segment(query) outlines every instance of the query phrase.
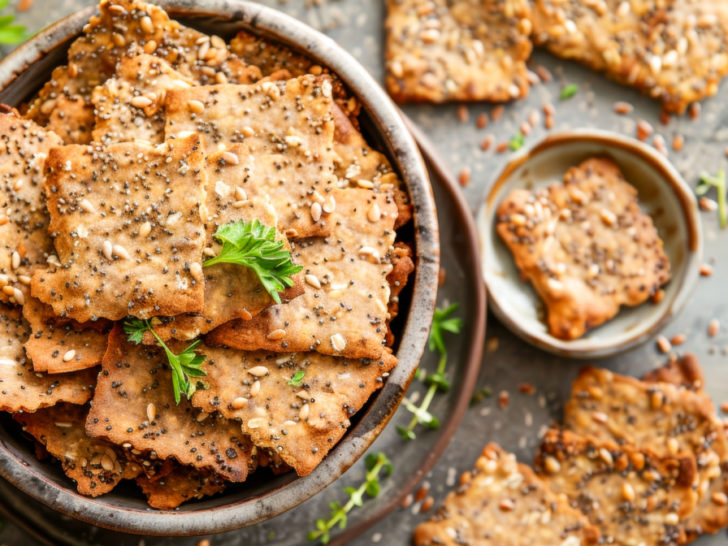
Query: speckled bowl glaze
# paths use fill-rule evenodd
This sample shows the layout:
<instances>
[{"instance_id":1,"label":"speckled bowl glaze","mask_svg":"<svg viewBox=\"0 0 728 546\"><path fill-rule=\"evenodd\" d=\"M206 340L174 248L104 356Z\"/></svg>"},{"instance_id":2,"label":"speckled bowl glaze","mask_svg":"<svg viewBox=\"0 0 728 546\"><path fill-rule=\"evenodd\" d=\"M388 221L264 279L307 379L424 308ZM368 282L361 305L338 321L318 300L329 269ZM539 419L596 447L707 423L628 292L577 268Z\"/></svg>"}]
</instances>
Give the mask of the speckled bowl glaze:
<instances>
[{"instance_id":1,"label":"speckled bowl glaze","mask_svg":"<svg viewBox=\"0 0 728 546\"><path fill-rule=\"evenodd\" d=\"M17 430L8 419L0 419L0 475L32 497L65 514L96 525L123 532L151 535L201 535L244 527L273 517L305 501L334 481L361 457L386 425L401 402L424 351L436 297L439 266L439 235L434 201L426 170L416 145L391 100L357 61L327 37L290 17L266 7L239 0L171 1L156 1L175 18L195 28L229 38L238 30L245 29L283 43L307 55L336 73L363 105L362 126L368 137L386 153L405 181L414 206L414 225L413 234L417 267L412 280L410 306L403 310L397 340L398 365L392 372L385 385L356 417L347 434L310 475L300 479L291 473L271 479L250 481L220 496L185 505L176 512L151 511L141 496L132 489L121 487L110 494L94 499L79 495L57 467L37 462L31 445L18 436ZM66 49L95 11L89 8L51 25L6 57L0 64L0 101L15 106L29 97L48 79L53 68L65 62Z\"/></svg>"},{"instance_id":2,"label":"speckled bowl glaze","mask_svg":"<svg viewBox=\"0 0 728 546\"><path fill-rule=\"evenodd\" d=\"M678 172L664 156L642 142L611 132L589 129L555 133L513 159L489 186L477 218L480 239L483 273L492 310L509 329L526 341L548 352L567 357L589 359L611 356L642 344L664 327L683 307L689 298L698 277L702 251L702 234L695 197ZM640 207L653 218L672 268L672 279L664 286L665 296L658 305L649 301L637 307L623 307L615 317L576 340L564 341L551 335L544 320L545 312L544 305L531 285L521 280L511 253L496 231L496 209L510 191L517 188L534 189L562 180L567 169L594 155L611 157L619 166L628 181L638 189Z\"/></svg>"}]
</instances>

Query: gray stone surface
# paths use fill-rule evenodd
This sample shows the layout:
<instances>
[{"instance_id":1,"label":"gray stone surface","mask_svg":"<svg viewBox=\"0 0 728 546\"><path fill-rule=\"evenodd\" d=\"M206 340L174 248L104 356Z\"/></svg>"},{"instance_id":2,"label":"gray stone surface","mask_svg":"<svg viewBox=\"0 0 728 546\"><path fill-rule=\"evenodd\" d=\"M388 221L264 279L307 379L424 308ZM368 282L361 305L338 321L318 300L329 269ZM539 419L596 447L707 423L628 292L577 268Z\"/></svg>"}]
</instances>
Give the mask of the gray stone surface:
<instances>
[{"instance_id":1,"label":"gray stone surface","mask_svg":"<svg viewBox=\"0 0 728 546\"><path fill-rule=\"evenodd\" d=\"M659 122L660 105L587 70L537 51L533 61L548 67L554 73L554 82L534 87L528 99L506 106L503 118L480 131L474 124L479 113L492 111L491 104L468 105L469 121L461 124L457 116L457 105L406 107L406 112L431 136L455 176L464 166L472 170L472 179L464 192L473 211L477 210L487 185L508 160L510 153L482 152L478 146L487 133L495 135L496 143L508 140L533 110L540 111L545 101L553 103L557 111L555 128L598 127L633 135L638 117L649 121L669 144L676 133L685 136L685 149L679 153L670 150L670 158L691 185L695 185L702 169L713 172L725 165L728 142L728 114L722 105L728 94L725 84L718 96L703 103L702 114L695 121L684 115L664 125ZM471 407L450 446L426 480L438 503L462 471L469 469L485 442L494 441L515 452L521 461L530 462L539 440L539 431L559 416L562 404L581 363L568 361L537 351L509 333L490 316L488 324L488 345L477 386L489 386L494 395ZM708 377L707 388L717 404L728 399L728 289L725 270L728 265L728 231L719 230L716 213L701 213L705 235L704 261L714 264L715 275L701 279L687 308L663 332L668 336L685 333L688 340L675 350L697 352ZM351 0L314 2L299 0L285 2L265 1L322 30L343 45L381 81L382 73L382 2ZM344 498L340 488L360 482L363 472L362 464L357 464L340 480L306 504L263 525L211 538L214 545L253 544L305 544L305 534L316 518L327 513L327 502ZM393 427L406 422L409 416L402 409L373 448L385 450L396 461L395 476L386 483L379 500L371 500L351 514L350 526L374 514L385 499L398 491L397 487L427 451L438 432L423 432L414 444L402 445ZM53 517L49 525L59 533L52 542L139 545L195 544L198 539L140 539L136 537L113 537L97 529L83 528L65 518ZM418 513L418 503L406 509L397 509L358 538L353 544L408 544L414 527L427 516ZM458 234L449 214L447 200L438 191L443 237L443 262L449 277L441 298L468 302L457 278L467 274L458 263ZM625 355L596 362L601 366L636 375L665 361L652 342ZM91 2L36 0L35 5L19 18L34 30L46 23ZM12 545L36 544L16 526L6 521L0 543ZM627 100L635 106L635 114L620 117L612 111L615 100ZM558 97L562 84L577 83L580 89L575 97L562 103ZM706 328L712 318L720 319L724 327L716 338L708 338ZM516 389L523 380L537 385L536 395L526 397ZM696 541L701 546L726 544L726 533ZM536 142L547 133L541 123L526 139L526 147ZM509 407L499 410L496 396L502 389L511 393ZM445 395L434 402L433 414L448 406ZM458 342L453 343L453 370L458 364ZM422 364L430 369L436 364L430 355ZM423 390L416 381L412 390Z\"/></svg>"}]
</instances>

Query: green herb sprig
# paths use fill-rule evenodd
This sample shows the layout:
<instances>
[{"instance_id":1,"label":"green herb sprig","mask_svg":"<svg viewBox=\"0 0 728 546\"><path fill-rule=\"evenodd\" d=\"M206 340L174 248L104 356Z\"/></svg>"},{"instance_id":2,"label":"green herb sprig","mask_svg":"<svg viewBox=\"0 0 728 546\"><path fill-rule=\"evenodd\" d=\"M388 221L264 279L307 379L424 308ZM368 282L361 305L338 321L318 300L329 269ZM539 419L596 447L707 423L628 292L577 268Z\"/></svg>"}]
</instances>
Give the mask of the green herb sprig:
<instances>
[{"instance_id":1,"label":"green herb sprig","mask_svg":"<svg viewBox=\"0 0 728 546\"><path fill-rule=\"evenodd\" d=\"M195 378L203 377L207 375L200 367L205 361L207 356L195 354L195 349L200 345L201 340L195 341L178 354L173 353L166 344L157 334L152 327L149 321L129 316L123 323L123 330L127 335L129 341L137 344L141 343L145 332L150 331L157 341L158 345L164 349L172 374L172 379L175 402L180 403L182 393L189 401L198 388L198 382Z\"/></svg>"},{"instance_id":2,"label":"green herb sprig","mask_svg":"<svg viewBox=\"0 0 728 546\"><path fill-rule=\"evenodd\" d=\"M14 24L16 16L13 14L7 14L5 15L0 15L0 45L15 45L25 41L28 37L26 26ZM9 0L0 0L0 11L4 10L9 5Z\"/></svg>"},{"instance_id":3,"label":"green herb sprig","mask_svg":"<svg viewBox=\"0 0 728 546\"><path fill-rule=\"evenodd\" d=\"M291 379L292 380L287 381L287 385L296 387L301 386L302 383L305 376L305 371L303 370L299 370L294 373L294 374Z\"/></svg>"},{"instance_id":4,"label":"green herb sprig","mask_svg":"<svg viewBox=\"0 0 728 546\"><path fill-rule=\"evenodd\" d=\"M579 90L579 86L575 84L568 84L562 88L560 95L560 100L567 100L573 97Z\"/></svg>"},{"instance_id":5,"label":"green herb sprig","mask_svg":"<svg viewBox=\"0 0 728 546\"><path fill-rule=\"evenodd\" d=\"M509 147L512 151L516 151L523 147L525 141L524 138L525 138L522 132L519 132L511 138L509 142Z\"/></svg>"},{"instance_id":6,"label":"green herb sprig","mask_svg":"<svg viewBox=\"0 0 728 546\"><path fill-rule=\"evenodd\" d=\"M309 532L307 536L309 541L318 541L325 546L330 540L330 533L337 526L343 530L347 525L348 513L355 507L363 505L365 494L372 498L377 497L381 490L379 474L383 472L384 477L391 475L393 468L392 464L384 453L376 452L367 455L365 462L367 470L364 481L358 488L346 487L343 491L349 495L348 501L343 505L333 500L329 505L331 513L328 519L319 518L316 522L316 529Z\"/></svg>"},{"instance_id":7,"label":"green herb sprig","mask_svg":"<svg viewBox=\"0 0 728 546\"><path fill-rule=\"evenodd\" d=\"M712 186L717 189L718 211L721 228L725 229L728 225L728 209L726 193L727 191L725 174L724 169L720 169L715 177L706 173L701 174L701 182L697 187L695 191L698 196L702 196L706 194Z\"/></svg>"},{"instance_id":8,"label":"green herb sprig","mask_svg":"<svg viewBox=\"0 0 728 546\"><path fill-rule=\"evenodd\" d=\"M290 252L284 249L284 242L275 239L276 232L275 228L264 225L257 220L250 222L241 220L221 226L213 236L222 244L221 252L216 256L205 261L203 265L207 267L221 263L230 263L250 268L255 272L263 286L277 304L281 303L279 293L293 286L292 276L301 271L302 267L292 263Z\"/></svg>"},{"instance_id":9,"label":"green herb sprig","mask_svg":"<svg viewBox=\"0 0 728 546\"><path fill-rule=\"evenodd\" d=\"M440 425L439 420L427 410L437 392L447 392L451 385L445 373L447 362L447 350L444 338L445 333L459 334L463 325L462 319L450 316L460 307L456 302L444 309L436 309L434 314L428 342L428 347L430 351L439 353L440 357L435 373L429 374L424 377L424 381L428 389L420 405L416 405L406 398L402 401L405 407L413 416L407 427L397 426L397 431L403 439L412 440L416 438L414 430L418 423L432 429L437 429Z\"/></svg>"}]
</instances>

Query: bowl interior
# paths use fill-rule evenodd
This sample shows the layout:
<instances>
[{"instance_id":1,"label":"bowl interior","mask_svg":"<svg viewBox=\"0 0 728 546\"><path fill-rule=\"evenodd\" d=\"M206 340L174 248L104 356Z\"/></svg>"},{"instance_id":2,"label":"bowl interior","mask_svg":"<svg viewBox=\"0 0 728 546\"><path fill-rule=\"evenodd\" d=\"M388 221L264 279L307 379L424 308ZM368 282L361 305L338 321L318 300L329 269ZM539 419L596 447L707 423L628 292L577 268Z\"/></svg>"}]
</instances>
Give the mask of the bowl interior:
<instances>
[{"instance_id":1,"label":"bowl interior","mask_svg":"<svg viewBox=\"0 0 728 546\"><path fill-rule=\"evenodd\" d=\"M666 323L684 302L697 277L701 240L694 197L675 169L653 150L639 142L619 135L596 131L575 132L553 135L527 153L513 160L489 188L478 216L478 226L481 239L482 265L492 307L500 319L522 338L548 351L566 356L585 358L603 357L625 350L642 342ZM653 218L672 268L672 278L664 288L666 297L658 304L648 302L636 307L623 307L617 316L578 339L570 341L559 340L549 333L545 318L545 306L530 284L521 280L511 253L495 229L497 208L510 191L518 188L531 190L562 181L566 170L593 156L608 156L617 163L627 180L638 189L640 208Z\"/></svg>"},{"instance_id":2,"label":"bowl interior","mask_svg":"<svg viewBox=\"0 0 728 546\"><path fill-rule=\"evenodd\" d=\"M56 509L94 524L121 531L147 534L186 535L230 530L264 520L300 504L340 476L364 453L396 410L413 375L423 351L437 291L438 253L437 221L427 174L414 142L402 123L396 109L376 84L352 58L326 37L281 13L255 4L232 0L208 0L203 9L191 1L158 1L172 17L193 28L228 39L243 29L283 43L310 57L337 74L363 105L360 121L362 131L371 145L386 154L405 181L415 208L414 227L406 226L400 236L414 243L417 268L400 299L401 315L391 324L397 340L395 348L400 362L384 385L354 417L348 432L311 475L299 479L292 471L279 477L260 471L243 484L231 487L221 495L187 503L174 512L150 511L138 489L131 484L122 484L111 493L95 499L78 495L57 464L36 461L31 444L22 436L16 423L6 414L0 416L0 473L20 489ZM75 14L44 31L0 63L0 101L15 106L31 97L50 76L54 67L64 63L68 45L79 33L93 11L89 9ZM182 517L197 514L197 518Z\"/></svg>"}]
</instances>

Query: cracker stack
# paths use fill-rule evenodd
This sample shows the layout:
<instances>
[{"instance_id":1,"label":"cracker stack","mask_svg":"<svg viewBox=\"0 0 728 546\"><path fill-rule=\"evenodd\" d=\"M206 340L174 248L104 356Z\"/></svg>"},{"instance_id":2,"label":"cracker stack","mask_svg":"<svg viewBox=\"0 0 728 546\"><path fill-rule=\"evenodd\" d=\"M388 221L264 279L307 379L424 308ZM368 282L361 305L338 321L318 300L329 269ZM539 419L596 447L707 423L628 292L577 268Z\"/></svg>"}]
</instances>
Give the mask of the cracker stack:
<instances>
[{"instance_id":1,"label":"cracker stack","mask_svg":"<svg viewBox=\"0 0 728 546\"><path fill-rule=\"evenodd\" d=\"M60 463L81 494L97 496L111 491L120 480L135 479L152 507L169 510L188 500L215 494L264 467L277 474L292 469L302 476L312 472L345 433L353 417L396 365L390 324L398 312L398 296L414 268L410 246L396 239L396 230L412 216L405 188L385 157L370 147L358 129L358 105L334 75L284 47L242 32L229 44L171 21L162 9L136 0L102 0L100 10L70 47L68 64L57 68L38 96L19 113L6 107L0 115L6 159L2 164L0 228L4 248L0 255L0 311L5 339L0 352L0 410L12 412L25 431ZM251 269L226 262L204 268L204 261L220 252L219 227L241 220L275 228L275 237L302 270L276 302ZM198 338L197 353L206 357L195 395L176 403L168 358L158 339L177 354ZM131 342L120 323L129 317L148 320L155 332L147 331L139 345Z\"/></svg>"}]
</instances>

